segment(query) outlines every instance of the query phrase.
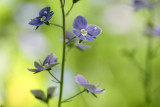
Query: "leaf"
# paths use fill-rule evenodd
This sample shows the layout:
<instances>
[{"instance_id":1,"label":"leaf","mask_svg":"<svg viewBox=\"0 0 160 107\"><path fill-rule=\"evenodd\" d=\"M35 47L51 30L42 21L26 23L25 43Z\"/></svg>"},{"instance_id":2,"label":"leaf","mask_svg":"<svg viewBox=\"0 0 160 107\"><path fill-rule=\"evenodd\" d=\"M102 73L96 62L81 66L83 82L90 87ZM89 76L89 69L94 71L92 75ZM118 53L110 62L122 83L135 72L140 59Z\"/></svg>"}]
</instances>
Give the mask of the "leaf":
<instances>
[{"instance_id":1,"label":"leaf","mask_svg":"<svg viewBox=\"0 0 160 107\"><path fill-rule=\"evenodd\" d=\"M35 97L36 98L40 100L45 102L45 95L43 91L41 90L31 90L31 92Z\"/></svg>"},{"instance_id":2,"label":"leaf","mask_svg":"<svg viewBox=\"0 0 160 107\"><path fill-rule=\"evenodd\" d=\"M76 3L81 0L73 0L73 3Z\"/></svg>"},{"instance_id":3,"label":"leaf","mask_svg":"<svg viewBox=\"0 0 160 107\"><path fill-rule=\"evenodd\" d=\"M49 99L53 97L55 92L56 87L49 87L47 91L47 99Z\"/></svg>"},{"instance_id":4,"label":"leaf","mask_svg":"<svg viewBox=\"0 0 160 107\"><path fill-rule=\"evenodd\" d=\"M92 93L91 93L93 96L97 98L96 94Z\"/></svg>"}]
</instances>

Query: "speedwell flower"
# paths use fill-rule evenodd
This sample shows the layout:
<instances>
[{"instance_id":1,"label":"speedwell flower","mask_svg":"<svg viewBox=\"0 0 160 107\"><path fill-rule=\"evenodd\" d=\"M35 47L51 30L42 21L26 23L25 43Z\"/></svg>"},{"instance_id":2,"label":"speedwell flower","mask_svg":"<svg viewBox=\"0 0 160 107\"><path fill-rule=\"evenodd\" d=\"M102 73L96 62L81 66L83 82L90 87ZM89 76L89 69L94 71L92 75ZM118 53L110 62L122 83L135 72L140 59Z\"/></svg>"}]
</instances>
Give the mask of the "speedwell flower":
<instances>
[{"instance_id":1,"label":"speedwell flower","mask_svg":"<svg viewBox=\"0 0 160 107\"><path fill-rule=\"evenodd\" d=\"M57 57L53 54L52 53L48 55L44 61L43 64L41 62L39 63L35 61L34 64L34 65L36 69L27 69L32 72L37 73L44 70L51 70L51 68L60 63L57 63Z\"/></svg>"},{"instance_id":2,"label":"speedwell flower","mask_svg":"<svg viewBox=\"0 0 160 107\"><path fill-rule=\"evenodd\" d=\"M46 7L44 8L39 12L39 16L31 20L29 23L31 25L39 26L46 22L48 22L51 18L54 13L55 12L51 12L51 8L50 7Z\"/></svg>"},{"instance_id":3,"label":"speedwell flower","mask_svg":"<svg viewBox=\"0 0 160 107\"><path fill-rule=\"evenodd\" d=\"M105 89L101 89L97 87L97 86L93 84L89 84L87 81L82 75L78 74L76 76L76 80L78 84L79 84L85 88L92 93L99 94L106 92L105 91Z\"/></svg>"},{"instance_id":4,"label":"speedwell flower","mask_svg":"<svg viewBox=\"0 0 160 107\"><path fill-rule=\"evenodd\" d=\"M148 8L149 9L153 7L153 3L152 5L149 0L133 0L133 5L135 10L138 10L144 8Z\"/></svg>"},{"instance_id":5,"label":"speedwell flower","mask_svg":"<svg viewBox=\"0 0 160 107\"><path fill-rule=\"evenodd\" d=\"M94 38L99 35L102 31L101 28L97 27L99 26L93 25L88 25L87 19L85 17L81 16L77 16L74 21L73 25L74 29L72 31L79 39L84 40L92 41L95 40Z\"/></svg>"}]
</instances>

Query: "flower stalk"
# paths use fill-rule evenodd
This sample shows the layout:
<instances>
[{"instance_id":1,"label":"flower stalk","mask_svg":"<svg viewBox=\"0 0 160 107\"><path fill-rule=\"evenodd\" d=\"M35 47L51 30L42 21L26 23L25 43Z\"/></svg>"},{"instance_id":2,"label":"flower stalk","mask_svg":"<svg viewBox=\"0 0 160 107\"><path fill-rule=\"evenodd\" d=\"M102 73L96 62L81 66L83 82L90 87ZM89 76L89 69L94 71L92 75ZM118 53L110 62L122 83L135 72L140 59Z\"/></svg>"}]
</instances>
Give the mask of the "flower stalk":
<instances>
[{"instance_id":1,"label":"flower stalk","mask_svg":"<svg viewBox=\"0 0 160 107\"><path fill-rule=\"evenodd\" d=\"M60 0L61 6L62 15L63 27L62 25L63 29L63 45L62 58L61 72L61 77L60 82L61 80L60 85L60 89L59 96L58 107L61 107L61 104L63 92L63 87L64 73L65 59L66 44L65 41L66 37L65 39L65 28L66 30L65 25L65 17L64 4L62 0Z\"/></svg>"},{"instance_id":2,"label":"flower stalk","mask_svg":"<svg viewBox=\"0 0 160 107\"><path fill-rule=\"evenodd\" d=\"M85 88L84 90L80 92L69 98L62 101L61 103L67 102L71 100L70 99L74 98L79 95L87 91Z\"/></svg>"}]
</instances>

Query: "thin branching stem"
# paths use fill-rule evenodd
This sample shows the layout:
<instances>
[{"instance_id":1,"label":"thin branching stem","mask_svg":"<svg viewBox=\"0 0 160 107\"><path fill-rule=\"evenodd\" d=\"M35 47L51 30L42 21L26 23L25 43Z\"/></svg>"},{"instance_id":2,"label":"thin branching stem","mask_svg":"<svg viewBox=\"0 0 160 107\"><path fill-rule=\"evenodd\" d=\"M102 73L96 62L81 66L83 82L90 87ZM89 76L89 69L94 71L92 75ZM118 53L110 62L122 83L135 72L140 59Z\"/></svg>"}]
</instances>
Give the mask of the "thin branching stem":
<instances>
[{"instance_id":1,"label":"thin branching stem","mask_svg":"<svg viewBox=\"0 0 160 107\"><path fill-rule=\"evenodd\" d=\"M87 91L85 88L84 90L78 93L73 96L62 101L61 103L68 102L69 101L73 98L74 98L79 95Z\"/></svg>"},{"instance_id":2,"label":"thin branching stem","mask_svg":"<svg viewBox=\"0 0 160 107\"><path fill-rule=\"evenodd\" d=\"M68 16L74 6L74 2L71 7L67 13L66 16Z\"/></svg>"},{"instance_id":3,"label":"thin branching stem","mask_svg":"<svg viewBox=\"0 0 160 107\"><path fill-rule=\"evenodd\" d=\"M67 42L65 43L67 44L71 42L72 40L76 38L76 36L75 36L72 38Z\"/></svg>"},{"instance_id":4,"label":"thin branching stem","mask_svg":"<svg viewBox=\"0 0 160 107\"><path fill-rule=\"evenodd\" d=\"M62 26L57 24L51 23L48 24L53 25L57 27L64 28Z\"/></svg>"},{"instance_id":5,"label":"thin branching stem","mask_svg":"<svg viewBox=\"0 0 160 107\"><path fill-rule=\"evenodd\" d=\"M61 83L60 82L50 71L51 70L47 70L50 75L55 79L57 83Z\"/></svg>"}]
</instances>

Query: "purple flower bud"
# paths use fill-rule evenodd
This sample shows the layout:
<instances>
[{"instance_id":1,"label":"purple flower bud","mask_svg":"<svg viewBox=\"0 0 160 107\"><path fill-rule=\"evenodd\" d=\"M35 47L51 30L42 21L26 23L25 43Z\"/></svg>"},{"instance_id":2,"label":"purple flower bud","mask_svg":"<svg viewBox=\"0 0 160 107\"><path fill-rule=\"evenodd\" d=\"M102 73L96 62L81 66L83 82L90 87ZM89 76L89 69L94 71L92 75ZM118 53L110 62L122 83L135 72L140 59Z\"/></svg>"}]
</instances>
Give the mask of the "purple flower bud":
<instances>
[{"instance_id":1,"label":"purple flower bud","mask_svg":"<svg viewBox=\"0 0 160 107\"><path fill-rule=\"evenodd\" d=\"M101 28L97 27L99 26L93 25L88 25L87 19L85 17L81 16L77 16L74 21L73 25L74 29L72 31L79 39L84 40L92 41L96 39L93 38L97 36L102 32Z\"/></svg>"},{"instance_id":2,"label":"purple flower bud","mask_svg":"<svg viewBox=\"0 0 160 107\"><path fill-rule=\"evenodd\" d=\"M82 75L78 74L76 76L76 82L85 88L92 93L100 94L105 92L105 89L101 89L97 87L97 86L93 84L89 84L87 81Z\"/></svg>"}]
</instances>

